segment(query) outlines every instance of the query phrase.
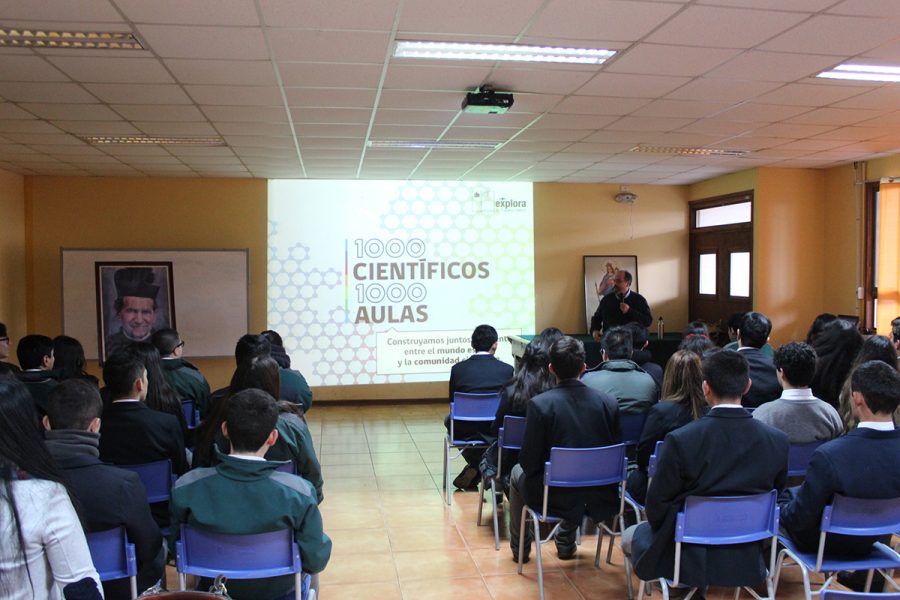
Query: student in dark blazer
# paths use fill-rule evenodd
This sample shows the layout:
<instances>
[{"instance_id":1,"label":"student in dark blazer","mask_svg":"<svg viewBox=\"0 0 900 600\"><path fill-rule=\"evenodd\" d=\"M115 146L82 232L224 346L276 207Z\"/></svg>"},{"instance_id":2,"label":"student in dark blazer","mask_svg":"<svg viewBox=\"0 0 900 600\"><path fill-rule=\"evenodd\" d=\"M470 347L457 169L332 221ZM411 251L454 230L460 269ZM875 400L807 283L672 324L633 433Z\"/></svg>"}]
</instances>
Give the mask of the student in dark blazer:
<instances>
[{"instance_id":1,"label":"student in dark blazer","mask_svg":"<svg viewBox=\"0 0 900 600\"><path fill-rule=\"evenodd\" d=\"M852 405L853 413L859 420L857 427L845 435L820 446L813 455L803 485L785 491L780 498L781 510L780 523L801 550L815 552L819 542L821 517L825 506L831 503L835 494L861 498L900 498L900 431L895 428L892 415L900 403L900 373L882 361L869 361L859 366L851 375ZM852 537L829 534L826 539L826 551L838 551L842 554L867 555L876 538Z\"/></svg>"},{"instance_id":2,"label":"student in dark blazer","mask_svg":"<svg viewBox=\"0 0 900 600\"><path fill-rule=\"evenodd\" d=\"M645 507L648 521L628 529L623 537L623 549L632 556L635 573L644 580L673 576L675 542L674 537L676 517L688 496L743 495L784 488L787 472L788 439L782 432L756 421L740 405L740 398L749 386L747 363L741 354L731 351L716 351L703 359L703 392L711 409L707 415L668 434L658 459L656 473L649 486ZM687 545L682 548L681 581L690 586L722 585L729 586L755 585L764 578L766 567L761 546L758 542L730 546L714 547Z\"/></svg>"},{"instance_id":3,"label":"student in dark blazer","mask_svg":"<svg viewBox=\"0 0 900 600\"><path fill-rule=\"evenodd\" d=\"M449 381L449 398L452 403L455 392L480 393L499 392L513 377L513 367L501 361L494 356L499 338L496 329L492 326L483 324L476 327L472 335L471 344L476 354L452 366ZM484 449L470 449L463 452L467 465L454 481L454 485L461 489L469 489L475 487L480 479L479 462ZM490 433L491 422L473 422L453 425L456 439L491 441L492 437ZM446 429L450 431L449 414L445 421Z\"/></svg>"},{"instance_id":4,"label":"student in dark blazer","mask_svg":"<svg viewBox=\"0 0 900 600\"><path fill-rule=\"evenodd\" d=\"M767 317L761 313L755 312L749 312L744 317L738 330L739 351L747 360L749 367L749 375L752 385L742 398L742 406L749 408L755 408L766 402L774 400L781 396L782 388L777 378L777 373L772 358L763 353L760 349L767 343L771 329L771 323Z\"/></svg>"},{"instance_id":5,"label":"student in dark blazer","mask_svg":"<svg viewBox=\"0 0 900 600\"><path fill-rule=\"evenodd\" d=\"M144 488L137 474L100 461L98 448L100 436L102 402L96 386L84 379L71 379L61 383L50 392L47 415L43 417L47 448L64 472L70 491L77 500L75 505L87 533L99 532L121 526L125 527L129 541L135 545L138 573L138 592L142 591L154 585L162 576L165 564L165 554L161 532L151 514ZM127 578L102 582L106 600L126 599L131 597Z\"/></svg>"}]
</instances>

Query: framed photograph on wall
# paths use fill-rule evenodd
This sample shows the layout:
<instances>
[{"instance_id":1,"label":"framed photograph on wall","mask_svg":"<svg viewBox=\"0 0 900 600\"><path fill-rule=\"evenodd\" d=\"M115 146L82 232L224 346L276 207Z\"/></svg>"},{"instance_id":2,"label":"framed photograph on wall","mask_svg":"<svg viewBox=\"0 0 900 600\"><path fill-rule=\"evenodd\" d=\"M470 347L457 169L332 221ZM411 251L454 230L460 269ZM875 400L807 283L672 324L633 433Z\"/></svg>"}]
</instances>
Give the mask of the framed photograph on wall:
<instances>
[{"instance_id":1,"label":"framed photograph on wall","mask_svg":"<svg viewBox=\"0 0 900 600\"><path fill-rule=\"evenodd\" d=\"M586 321L585 330L590 334L590 325L591 319L598 307L600 301L606 294L615 293L614 280L616 273L621 270L625 270L631 273L633 280L631 287L636 293L638 290L637 255L616 255L614 256L583 256L583 260L585 312Z\"/></svg>"},{"instance_id":2,"label":"framed photograph on wall","mask_svg":"<svg viewBox=\"0 0 900 600\"><path fill-rule=\"evenodd\" d=\"M101 363L114 352L126 346L133 341L149 341L154 332L160 329L176 327L172 262L94 262L95 270L99 355Z\"/></svg>"}]
</instances>

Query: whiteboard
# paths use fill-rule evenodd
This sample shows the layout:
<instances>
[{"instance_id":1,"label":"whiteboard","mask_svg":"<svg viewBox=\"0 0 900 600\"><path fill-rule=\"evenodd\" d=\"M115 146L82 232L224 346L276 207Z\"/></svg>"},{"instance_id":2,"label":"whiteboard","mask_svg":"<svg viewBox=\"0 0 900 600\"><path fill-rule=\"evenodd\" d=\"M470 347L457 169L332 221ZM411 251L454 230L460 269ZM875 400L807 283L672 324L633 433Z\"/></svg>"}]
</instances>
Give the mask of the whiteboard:
<instances>
[{"instance_id":1,"label":"whiteboard","mask_svg":"<svg viewBox=\"0 0 900 600\"><path fill-rule=\"evenodd\" d=\"M98 359L98 325L97 292L95 280L95 262L126 261L171 262L177 328L186 345L186 356L201 358L232 357L237 339L249 331L249 253L248 249L226 250L149 250L61 248L62 332L81 341L88 359Z\"/></svg>"}]
</instances>

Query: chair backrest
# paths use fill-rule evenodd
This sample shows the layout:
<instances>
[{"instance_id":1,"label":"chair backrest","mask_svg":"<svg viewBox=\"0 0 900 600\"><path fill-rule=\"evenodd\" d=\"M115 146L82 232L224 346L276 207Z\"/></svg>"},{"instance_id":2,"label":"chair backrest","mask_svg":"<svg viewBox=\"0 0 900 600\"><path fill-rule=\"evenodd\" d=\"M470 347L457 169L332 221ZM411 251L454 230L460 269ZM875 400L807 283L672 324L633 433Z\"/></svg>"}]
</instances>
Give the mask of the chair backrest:
<instances>
[{"instance_id":1,"label":"chair backrest","mask_svg":"<svg viewBox=\"0 0 900 600\"><path fill-rule=\"evenodd\" d=\"M279 465L275 470L281 472L292 474L297 474L296 467L292 460L291 462L285 462Z\"/></svg>"},{"instance_id":2,"label":"chair backrest","mask_svg":"<svg viewBox=\"0 0 900 600\"><path fill-rule=\"evenodd\" d=\"M880 593L872 592L868 593L860 592L854 592L830 589L821 590L820 596L820 600L864 600L868 599L877 600L900 600L900 593Z\"/></svg>"},{"instance_id":3,"label":"chair backrest","mask_svg":"<svg viewBox=\"0 0 900 600\"><path fill-rule=\"evenodd\" d=\"M169 500L171 493L171 489L175 478L172 472L171 460L167 459L149 463L130 465L117 465L118 467L132 471L137 473L143 484L147 493L149 503L163 502Z\"/></svg>"},{"instance_id":4,"label":"chair backrest","mask_svg":"<svg viewBox=\"0 0 900 600\"><path fill-rule=\"evenodd\" d=\"M704 497L700 496L690 496L686 498L684 507L677 517L675 535L676 542L710 545L725 545L752 542L774 537L778 534L778 524L777 491L771 491L752 495Z\"/></svg>"},{"instance_id":5,"label":"chair backrest","mask_svg":"<svg viewBox=\"0 0 900 600\"><path fill-rule=\"evenodd\" d=\"M854 536L876 536L888 534L900 531L900 498L878 499L865 499L849 497L835 494L832 504L825 507L822 517L821 526L821 532L833 533Z\"/></svg>"},{"instance_id":6,"label":"chair backrest","mask_svg":"<svg viewBox=\"0 0 900 600\"><path fill-rule=\"evenodd\" d=\"M215 577L221 574L230 579L252 579L295 574L301 571L299 548L293 538L293 531L288 529L265 533L244 535L216 533L181 524L181 538L176 545L176 565L179 573L187 573L207 577Z\"/></svg>"},{"instance_id":7,"label":"chair backrest","mask_svg":"<svg viewBox=\"0 0 900 600\"><path fill-rule=\"evenodd\" d=\"M545 463L544 484L549 487L591 487L619 483L625 479L627 471L627 462L624 443L610 446L590 448L570 448L552 447L550 454L550 460Z\"/></svg>"},{"instance_id":8,"label":"chair backrest","mask_svg":"<svg viewBox=\"0 0 900 600\"><path fill-rule=\"evenodd\" d=\"M622 442L628 446L638 444L644 425L646 421L648 412L632 413L620 414L620 421L622 437Z\"/></svg>"},{"instance_id":9,"label":"chair backrest","mask_svg":"<svg viewBox=\"0 0 900 600\"><path fill-rule=\"evenodd\" d=\"M465 421L469 422L478 421L482 422L494 420L500 401L500 393L469 393L455 392L453 401L450 405L450 439L456 442L454 422L459 421Z\"/></svg>"},{"instance_id":10,"label":"chair backrest","mask_svg":"<svg viewBox=\"0 0 900 600\"><path fill-rule=\"evenodd\" d=\"M802 476L806 474L808 465L814 451L824 442L819 440L813 442L802 444L792 444L789 446L788 463L788 476Z\"/></svg>"},{"instance_id":11,"label":"chair backrest","mask_svg":"<svg viewBox=\"0 0 900 600\"><path fill-rule=\"evenodd\" d=\"M526 418L507 415L504 417L503 426L500 430L500 434L498 440L498 444L500 448L511 450L516 450L521 449L524 434Z\"/></svg>"},{"instance_id":12,"label":"chair backrest","mask_svg":"<svg viewBox=\"0 0 900 600\"><path fill-rule=\"evenodd\" d=\"M183 399L181 402L182 409L185 420L189 429L196 429L199 425L200 420L199 415L199 411L196 407L194 401L191 399Z\"/></svg>"},{"instance_id":13,"label":"chair backrest","mask_svg":"<svg viewBox=\"0 0 900 600\"><path fill-rule=\"evenodd\" d=\"M134 577L137 573L136 557L134 544L128 542L127 534L123 525L112 529L86 534L87 541L93 564L99 574L101 581L115 580L127 577Z\"/></svg>"},{"instance_id":14,"label":"chair backrest","mask_svg":"<svg viewBox=\"0 0 900 600\"><path fill-rule=\"evenodd\" d=\"M656 442L654 450L649 459L648 466L648 478L652 478L654 476L658 459L661 449L663 445L663 441L661 440Z\"/></svg>"}]
</instances>

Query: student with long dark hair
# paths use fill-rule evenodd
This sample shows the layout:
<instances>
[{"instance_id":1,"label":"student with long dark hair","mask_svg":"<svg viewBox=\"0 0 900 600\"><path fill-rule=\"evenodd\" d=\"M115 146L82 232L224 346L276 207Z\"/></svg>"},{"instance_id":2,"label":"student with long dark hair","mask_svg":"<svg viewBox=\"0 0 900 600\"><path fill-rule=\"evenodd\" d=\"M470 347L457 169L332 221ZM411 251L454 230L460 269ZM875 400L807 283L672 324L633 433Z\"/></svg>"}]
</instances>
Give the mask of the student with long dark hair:
<instances>
[{"instance_id":1,"label":"student with long dark hair","mask_svg":"<svg viewBox=\"0 0 900 600\"><path fill-rule=\"evenodd\" d=\"M59 380L76 379L84 379L98 386L98 378L86 372L86 360L83 346L77 339L69 336L59 335L53 339L54 369L57 373Z\"/></svg>"},{"instance_id":2,"label":"student with long dark hair","mask_svg":"<svg viewBox=\"0 0 900 600\"><path fill-rule=\"evenodd\" d=\"M132 342L127 347L144 365L147 371L148 387L145 403L149 408L161 412L171 414L177 418L182 431L183 438L188 440L188 427L180 401L165 375L162 369L159 351L150 342Z\"/></svg>"},{"instance_id":3,"label":"student with long dark hair","mask_svg":"<svg viewBox=\"0 0 900 600\"><path fill-rule=\"evenodd\" d=\"M816 370L810 385L813 395L829 403L835 408L839 408L839 397L845 381L850 373L852 365L863 344L863 338L853 323L842 319L838 319L826 324L818 334L813 335L811 344L816 352L817 358Z\"/></svg>"},{"instance_id":4,"label":"student with long dark hair","mask_svg":"<svg viewBox=\"0 0 900 600\"><path fill-rule=\"evenodd\" d=\"M894 347L890 339L885 336L875 335L865 340L844 383L840 396L838 411L843 421L846 432L856 427L858 421L852 410L852 400L851 381L853 372L860 365L869 361L881 361L898 371L898 358Z\"/></svg>"},{"instance_id":5,"label":"student with long dark hair","mask_svg":"<svg viewBox=\"0 0 900 600\"><path fill-rule=\"evenodd\" d=\"M66 488L62 474L45 447L31 396L23 384L10 377L0 377L0 597L9 600L46 598L57 599L69 596L77 589L79 598L101 598L99 577L93 565L83 530Z\"/></svg>"}]
</instances>

